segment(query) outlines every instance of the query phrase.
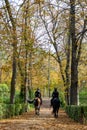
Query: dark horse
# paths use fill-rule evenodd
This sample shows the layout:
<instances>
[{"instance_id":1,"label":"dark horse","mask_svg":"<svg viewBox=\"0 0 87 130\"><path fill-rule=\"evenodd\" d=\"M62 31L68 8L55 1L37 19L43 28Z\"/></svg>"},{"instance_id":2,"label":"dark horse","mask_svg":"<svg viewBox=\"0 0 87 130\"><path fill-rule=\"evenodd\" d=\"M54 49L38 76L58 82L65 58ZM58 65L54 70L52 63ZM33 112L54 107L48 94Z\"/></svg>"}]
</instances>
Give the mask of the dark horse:
<instances>
[{"instance_id":1,"label":"dark horse","mask_svg":"<svg viewBox=\"0 0 87 130\"><path fill-rule=\"evenodd\" d=\"M59 98L54 97L56 98L51 99L51 105L53 108L53 113L55 118L59 117L58 116L58 112L60 107L60 102Z\"/></svg>"},{"instance_id":2,"label":"dark horse","mask_svg":"<svg viewBox=\"0 0 87 130\"><path fill-rule=\"evenodd\" d=\"M41 99L37 97L35 99L31 101L30 100L26 100L28 101L28 103L32 104L33 102L35 109L35 114L38 115L39 115L40 111Z\"/></svg>"}]
</instances>

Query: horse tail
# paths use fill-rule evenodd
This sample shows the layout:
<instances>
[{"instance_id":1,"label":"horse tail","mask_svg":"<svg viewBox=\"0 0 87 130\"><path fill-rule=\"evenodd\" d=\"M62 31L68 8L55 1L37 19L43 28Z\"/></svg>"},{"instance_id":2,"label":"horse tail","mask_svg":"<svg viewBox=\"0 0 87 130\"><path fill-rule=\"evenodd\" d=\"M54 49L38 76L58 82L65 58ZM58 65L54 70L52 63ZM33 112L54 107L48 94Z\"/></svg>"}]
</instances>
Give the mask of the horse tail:
<instances>
[{"instance_id":1,"label":"horse tail","mask_svg":"<svg viewBox=\"0 0 87 130\"><path fill-rule=\"evenodd\" d=\"M34 101L35 100L27 100L28 103L32 104Z\"/></svg>"}]
</instances>

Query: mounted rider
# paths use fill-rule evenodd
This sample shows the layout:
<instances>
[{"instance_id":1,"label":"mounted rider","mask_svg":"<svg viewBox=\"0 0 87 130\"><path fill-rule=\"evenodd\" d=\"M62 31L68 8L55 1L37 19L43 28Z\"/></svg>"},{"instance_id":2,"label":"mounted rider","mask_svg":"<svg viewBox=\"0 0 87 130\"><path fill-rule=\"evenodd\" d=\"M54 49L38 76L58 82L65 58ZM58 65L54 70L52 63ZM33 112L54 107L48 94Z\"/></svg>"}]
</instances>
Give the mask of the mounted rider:
<instances>
[{"instance_id":1,"label":"mounted rider","mask_svg":"<svg viewBox=\"0 0 87 130\"><path fill-rule=\"evenodd\" d=\"M54 88L54 90L52 94L52 98L59 98L59 93L57 89L58 88Z\"/></svg>"},{"instance_id":2,"label":"mounted rider","mask_svg":"<svg viewBox=\"0 0 87 130\"><path fill-rule=\"evenodd\" d=\"M39 88L37 88L37 90L35 92L35 98L39 98L41 102L40 104L42 104L42 102L41 93Z\"/></svg>"},{"instance_id":3,"label":"mounted rider","mask_svg":"<svg viewBox=\"0 0 87 130\"><path fill-rule=\"evenodd\" d=\"M57 89L58 88L54 88L54 90L52 94L51 105L52 107L53 101L56 97L57 98L59 99L59 93Z\"/></svg>"}]
</instances>

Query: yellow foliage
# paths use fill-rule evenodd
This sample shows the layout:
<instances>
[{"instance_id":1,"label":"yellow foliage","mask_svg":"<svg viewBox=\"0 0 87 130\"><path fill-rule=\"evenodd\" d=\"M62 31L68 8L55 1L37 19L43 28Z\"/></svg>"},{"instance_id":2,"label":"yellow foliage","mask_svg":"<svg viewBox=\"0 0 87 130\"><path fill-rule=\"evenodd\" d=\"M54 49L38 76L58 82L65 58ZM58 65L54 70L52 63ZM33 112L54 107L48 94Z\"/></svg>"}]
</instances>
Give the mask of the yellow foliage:
<instances>
[{"instance_id":1,"label":"yellow foliage","mask_svg":"<svg viewBox=\"0 0 87 130\"><path fill-rule=\"evenodd\" d=\"M35 0L36 5L37 4L41 4L40 3L44 4L44 0Z\"/></svg>"}]
</instances>

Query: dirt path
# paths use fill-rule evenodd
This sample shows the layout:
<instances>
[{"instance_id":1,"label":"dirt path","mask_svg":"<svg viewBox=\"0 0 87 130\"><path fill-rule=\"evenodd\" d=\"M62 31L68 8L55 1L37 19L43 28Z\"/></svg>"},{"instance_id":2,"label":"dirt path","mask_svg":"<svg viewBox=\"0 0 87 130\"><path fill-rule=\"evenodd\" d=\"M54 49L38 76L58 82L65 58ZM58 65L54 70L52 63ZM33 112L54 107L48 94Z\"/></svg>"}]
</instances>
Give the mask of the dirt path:
<instances>
[{"instance_id":1,"label":"dirt path","mask_svg":"<svg viewBox=\"0 0 87 130\"><path fill-rule=\"evenodd\" d=\"M45 99L43 102L43 104L41 108L40 115L38 116L37 117L34 113L34 111L31 111L20 116L16 117L12 119L1 120L0 123L0 130L87 130L87 126L86 125L82 125L73 121L69 118L68 117L64 111L60 109L59 114L59 116L56 120L51 113L52 109L49 108L49 104L50 104L48 100L49 99Z\"/></svg>"}]
</instances>

